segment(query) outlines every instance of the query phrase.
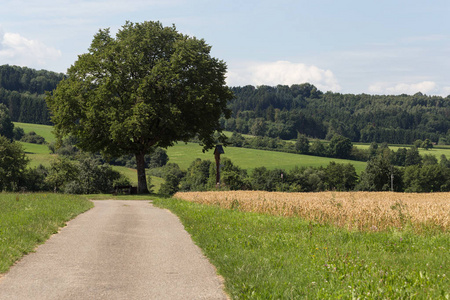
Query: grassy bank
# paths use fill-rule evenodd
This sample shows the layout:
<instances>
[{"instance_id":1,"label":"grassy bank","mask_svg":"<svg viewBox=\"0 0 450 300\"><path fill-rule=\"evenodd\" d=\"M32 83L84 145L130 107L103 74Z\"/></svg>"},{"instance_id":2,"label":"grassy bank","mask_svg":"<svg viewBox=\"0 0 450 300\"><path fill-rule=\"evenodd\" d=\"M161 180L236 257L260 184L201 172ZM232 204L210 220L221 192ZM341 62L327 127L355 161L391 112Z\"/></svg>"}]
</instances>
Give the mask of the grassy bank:
<instances>
[{"instance_id":1,"label":"grassy bank","mask_svg":"<svg viewBox=\"0 0 450 300\"><path fill-rule=\"evenodd\" d=\"M68 221L83 212L93 207L93 204L83 197L70 195L48 194L18 194L0 193L0 274L6 272L12 264L26 254L34 250L38 244L42 243L46 240Z\"/></svg>"},{"instance_id":2,"label":"grassy bank","mask_svg":"<svg viewBox=\"0 0 450 300\"><path fill-rule=\"evenodd\" d=\"M450 266L450 236L449 232L415 234L411 231L393 230L370 232L350 231L345 229L303 220L297 217L292 218L245 212L234 209L224 209L214 205L204 205L173 199L155 199L154 205L168 208L179 216L186 229L225 279L226 288L232 299L422 299L448 299L450 288L449 272Z\"/></svg>"}]
</instances>

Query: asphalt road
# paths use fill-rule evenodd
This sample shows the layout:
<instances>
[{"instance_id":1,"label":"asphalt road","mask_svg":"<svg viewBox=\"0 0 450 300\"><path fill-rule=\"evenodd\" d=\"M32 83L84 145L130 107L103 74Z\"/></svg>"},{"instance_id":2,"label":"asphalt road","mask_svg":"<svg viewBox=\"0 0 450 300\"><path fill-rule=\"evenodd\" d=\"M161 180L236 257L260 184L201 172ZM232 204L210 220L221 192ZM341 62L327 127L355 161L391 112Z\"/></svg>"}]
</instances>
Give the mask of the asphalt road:
<instances>
[{"instance_id":1,"label":"asphalt road","mask_svg":"<svg viewBox=\"0 0 450 300\"><path fill-rule=\"evenodd\" d=\"M168 211L154 207L147 201L94 201L95 207L71 221L58 234L54 235L44 244L38 247L35 253L28 255L15 265L7 274L0 278L0 299L141 299L227 299L220 280L213 267L193 242L176 216Z\"/></svg>"}]
</instances>

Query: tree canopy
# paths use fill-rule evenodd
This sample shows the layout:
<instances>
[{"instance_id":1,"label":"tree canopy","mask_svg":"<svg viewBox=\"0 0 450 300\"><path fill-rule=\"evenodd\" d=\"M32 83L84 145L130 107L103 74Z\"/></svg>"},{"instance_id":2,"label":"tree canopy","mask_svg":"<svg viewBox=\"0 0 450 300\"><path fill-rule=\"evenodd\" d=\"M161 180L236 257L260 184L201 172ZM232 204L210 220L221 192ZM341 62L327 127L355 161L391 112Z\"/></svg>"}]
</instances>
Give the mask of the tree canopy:
<instances>
[{"instance_id":1,"label":"tree canopy","mask_svg":"<svg viewBox=\"0 0 450 300\"><path fill-rule=\"evenodd\" d=\"M154 148L171 146L178 141L186 141L197 136L205 150L212 148L215 142L214 133L222 130L218 119L222 116L229 118L230 112L227 108L227 102L232 99L232 93L225 84L226 66L224 62L210 56L211 47L203 40L178 33L175 26L164 27L158 22L149 22L137 23L127 22L113 38L108 29L100 30L94 37L88 53L80 55L78 59L68 71L68 75L46 99L51 111L57 137L72 135L77 138L79 147L85 150L95 152L100 151L104 154L113 157L131 153L136 156L138 175L138 192L147 191L146 185L144 156Z\"/></svg>"}]
</instances>

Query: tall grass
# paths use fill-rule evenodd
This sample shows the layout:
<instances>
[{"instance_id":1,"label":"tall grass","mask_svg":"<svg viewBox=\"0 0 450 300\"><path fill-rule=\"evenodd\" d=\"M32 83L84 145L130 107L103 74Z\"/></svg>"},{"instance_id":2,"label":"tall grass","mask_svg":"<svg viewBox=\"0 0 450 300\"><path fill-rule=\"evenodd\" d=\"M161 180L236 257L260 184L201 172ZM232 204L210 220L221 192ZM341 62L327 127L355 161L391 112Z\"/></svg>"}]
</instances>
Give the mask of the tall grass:
<instances>
[{"instance_id":1,"label":"tall grass","mask_svg":"<svg viewBox=\"0 0 450 300\"><path fill-rule=\"evenodd\" d=\"M306 219L324 224L331 224L350 229L377 231L392 228L404 229L408 227L418 232L425 230L435 229L447 232L450 228L450 193L434 193L424 194L381 192L332 192L310 193L288 193L253 191L229 191L227 192L191 192L177 193L175 197L185 200L205 204L211 204L226 208L238 208L239 210L285 216L299 216Z\"/></svg>"},{"instance_id":2,"label":"tall grass","mask_svg":"<svg viewBox=\"0 0 450 300\"><path fill-rule=\"evenodd\" d=\"M14 262L24 255L34 250L36 246L46 240L68 221L83 212L93 207L93 204L83 197L70 195L46 194L18 194L0 193L0 273L6 272Z\"/></svg>"}]
</instances>

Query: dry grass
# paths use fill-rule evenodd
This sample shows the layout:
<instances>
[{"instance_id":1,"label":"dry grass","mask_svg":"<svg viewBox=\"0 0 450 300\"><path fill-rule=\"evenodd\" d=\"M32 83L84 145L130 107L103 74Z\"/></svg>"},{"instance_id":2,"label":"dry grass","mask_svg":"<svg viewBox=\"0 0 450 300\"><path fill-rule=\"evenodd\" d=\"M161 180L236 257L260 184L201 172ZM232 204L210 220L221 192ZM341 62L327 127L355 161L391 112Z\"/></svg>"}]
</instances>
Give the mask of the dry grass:
<instances>
[{"instance_id":1,"label":"dry grass","mask_svg":"<svg viewBox=\"0 0 450 300\"><path fill-rule=\"evenodd\" d=\"M238 209L243 211L263 213L285 216L299 216L315 222L331 224L352 229L377 231L392 228L401 228L410 227L419 232L427 228L431 228L446 231L450 230L450 193L434 193L424 194L381 192L331 192L309 193L291 193L252 191L221 191L219 192L186 192L174 194L176 198L199 203L213 205L219 205L220 207Z\"/></svg>"}]
</instances>

